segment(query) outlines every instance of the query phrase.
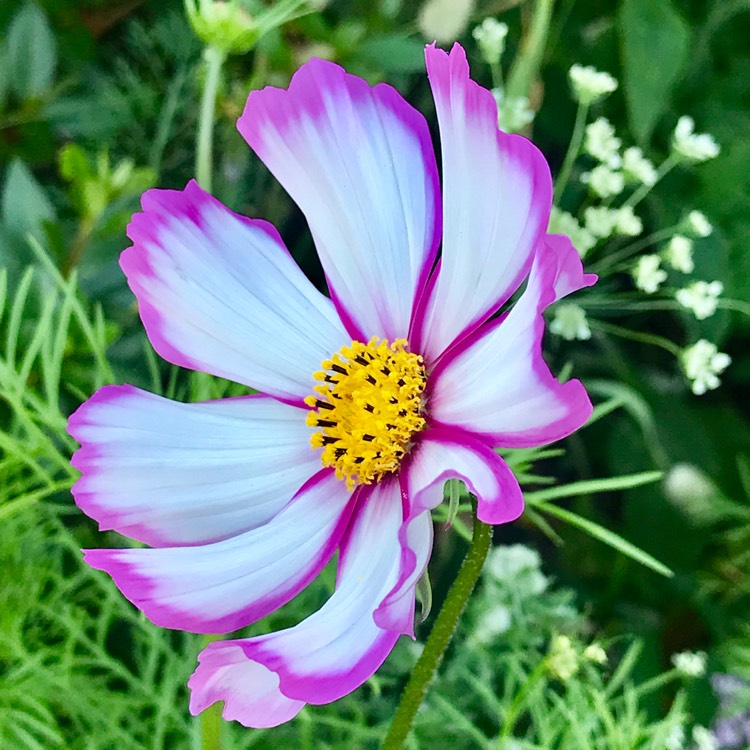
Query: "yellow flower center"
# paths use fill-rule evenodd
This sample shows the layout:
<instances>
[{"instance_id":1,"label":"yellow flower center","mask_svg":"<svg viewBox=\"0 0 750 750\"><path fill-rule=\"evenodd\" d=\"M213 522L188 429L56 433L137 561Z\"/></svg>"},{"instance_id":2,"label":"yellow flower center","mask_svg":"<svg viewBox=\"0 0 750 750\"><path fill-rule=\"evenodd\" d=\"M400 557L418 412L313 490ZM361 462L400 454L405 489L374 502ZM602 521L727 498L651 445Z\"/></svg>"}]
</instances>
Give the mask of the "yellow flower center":
<instances>
[{"instance_id":1,"label":"yellow flower center","mask_svg":"<svg viewBox=\"0 0 750 750\"><path fill-rule=\"evenodd\" d=\"M349 491L359 484L370 484L397 470L410 445L413 435L427 426L422 414L425 374L423 358L406 350L407 340L396 340L392 343L375 337L366 344L355 341L322 363L322 369L312 376L321 383L314 387L315 394L306 398L305 403L314 409L307 416L307 425L319 428L311 437L312 448L323 448L321 458L323 466L335 468L337 478L346 480Z\"/></svg>"}]
</instances>

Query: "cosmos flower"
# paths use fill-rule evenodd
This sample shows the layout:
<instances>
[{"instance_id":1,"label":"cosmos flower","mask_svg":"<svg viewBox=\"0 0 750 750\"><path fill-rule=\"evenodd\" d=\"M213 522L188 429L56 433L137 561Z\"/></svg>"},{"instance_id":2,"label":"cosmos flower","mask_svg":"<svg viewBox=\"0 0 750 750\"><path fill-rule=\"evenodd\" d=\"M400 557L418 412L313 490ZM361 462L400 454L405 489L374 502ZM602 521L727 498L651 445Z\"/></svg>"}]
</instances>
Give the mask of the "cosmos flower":
<instances>
[{"instance_id":1,"label":"cosmos flower","mask_svg":"<svg viewBox=\"0 0 750 750\"><path fill-rule=\"evenodd\" d=\"M270 727L291 719L305 705L333 702L362 684L381 665L401 634L413 635L416 584L425 570L433 544L430 511L442 501L444 480L458 477L478 499L478 518L491 525L520 516L524 504L516 478L493 448L535 446L564 438L587 421L592 407L580 381L557 382L542 358L543 311L551 302L596 280L583 274L578 254L564 235L546 235L552 192L549 170L540 152L526 139L498 132L494 96L471 80L464 50L456 44L450 55L430 45L425 54L441 132L443 191L426 122L390 85L371 86L328 61L314 59L298 70L287 91L270 87L250 94L238 129L307 217L327 279L330 299L319 292L297 268L271 224L234 214L192 182L182 191L150 190L127 230L132 243L120 259L155 351L174 364L233 380L258 390L257 395L202 403L178 403L126 385L103 387L70 418L69 431L82 444L73 461L83 474L73 489L77 504L101 524L151 547L86 551L87 563L110 574L125 596L158 625L201 633L230 633L265 616L293 598L339 553L336 591L322 608L292 628L255 637L210 643L190 681L192 713L224 700L223 716L253 727ZM526 278L527 284L514 306L497 316Z\"/></svg>"}]
</instances>

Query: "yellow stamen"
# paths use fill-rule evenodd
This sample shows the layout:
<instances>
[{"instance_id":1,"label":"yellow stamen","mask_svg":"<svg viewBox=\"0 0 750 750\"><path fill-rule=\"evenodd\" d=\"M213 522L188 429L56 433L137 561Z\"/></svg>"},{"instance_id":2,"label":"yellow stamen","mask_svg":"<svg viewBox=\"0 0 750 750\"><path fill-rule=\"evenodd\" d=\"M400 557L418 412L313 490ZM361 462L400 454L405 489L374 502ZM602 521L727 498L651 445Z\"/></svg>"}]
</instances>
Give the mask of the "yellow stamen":
<instances>
[{"instance_id":1,"label":"yellow stamen","mask_svg":"<svg viewBox=\"0 0 750 750\"><path fill-rule=\"evenodd\" d=\"M320 428L311 436L312 448L322 448L321 460L324 466L335 468L337 478L345 480L350 491L358 484L370 484L397 470L409 449L414 434L427 426L422 414L425 374L423 358L406 350L407 340L396 340L391 343L374 336L367 344L355 341L322 363L322 369L312 376L320 383L313 388L314 394L304 400L312 409L307 418L307 425Z\"/></svg>"}]
</instances>

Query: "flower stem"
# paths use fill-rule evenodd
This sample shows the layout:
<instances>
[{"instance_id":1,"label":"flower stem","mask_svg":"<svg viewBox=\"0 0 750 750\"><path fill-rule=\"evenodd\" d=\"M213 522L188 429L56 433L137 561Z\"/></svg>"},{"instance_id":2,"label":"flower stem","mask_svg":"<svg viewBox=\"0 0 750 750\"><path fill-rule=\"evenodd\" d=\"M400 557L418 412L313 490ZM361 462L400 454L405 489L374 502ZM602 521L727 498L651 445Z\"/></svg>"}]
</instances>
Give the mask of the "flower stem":
<instances>
[{"instance_id":1,"label":"flower stem","mask_svg":"<svg viewBox=\"0 0 750 750\"><path fill-rule=\"evenodd\" d=\"M221 744L221 728L222 724L221 709L222 703L215 703L203 711L200 716L200 722L201 750L220 750ZM203 639L203 646L204 648L213 642L220 639L220 636L207 635Z\"/></svg>"},{"instance_id":2,"label":"flower stem","mask_svg":"<svg viewBox=\"0 0 750 750\"><path fill-rule=\"evenodd\" d=\"M537 683L547 670L547 660L543 658L525 680L518 692L515 696L504 720L502 728L498 737L496 746L497 750L502 750L505 746L505 740L511 736L516 723L521 714L524 702L532 689Z\"/></svg>"},{"instance_id":3,"label":"flower stem","mask_svg":"<svg viewBox=\"0 0 750 750\"><path fill-rule=\"evenodd\" d=\"M440 611L423 650L407 683L387 734L381 746L381 750L399 750L406 740L413 723L417 711L441 661L458 623L460 617L479 577L491 545L492 527L478 520L475 511L472 541L466 557Z\"/></svg>"},{"instance_id":4,"label":"flower stem","mask_svg":"<svg viewBox=\"0 0 750 750\"><path fill-rule=\"evenodd\" d=\"M569 180L571 171L574 163L579 153L583 139L588 111L588 104L579 103L572 135L570 143L560 171L554 183L555 200L555 204L559 205L563 194Z\"/></svg>"},{"instance_id":5,"label":"flower stem","mask_svg":"<svg viewBox=\"0 0 750 750\"><path fill-rule=\"evenodd\" d=\"M590 326L604 332L637 342L660 347L679 359L682 351L680 347L664 337L653 334L635 331L613 324L591 320Z\"/></svg>"},{"instance_id":6,"label":"flower stem","mask_svg":"<svg viewBox=\"0 0 750 750\"><path fill-rule=\"evenodd\" d=\"M216 100L225 53L209 45L204 52L204 59L206 67L206 77L201 102L196 148L196 179L203 189L210 193L212 186L213 134Z\"/></svg>"},{"instance_id":7,"label":"flower stem","mask_svg":"<svg viewBox=\"0 0 750 750\"><path fill-rule=\"evenodd\" d=\"M673 151L666 160L658 167L655 181L650 185L643 184L635 191L631 195L622 205L622 207L633 207L640 203L663 178L681 161L681 157Z\"/></svg>"}]
</instances>

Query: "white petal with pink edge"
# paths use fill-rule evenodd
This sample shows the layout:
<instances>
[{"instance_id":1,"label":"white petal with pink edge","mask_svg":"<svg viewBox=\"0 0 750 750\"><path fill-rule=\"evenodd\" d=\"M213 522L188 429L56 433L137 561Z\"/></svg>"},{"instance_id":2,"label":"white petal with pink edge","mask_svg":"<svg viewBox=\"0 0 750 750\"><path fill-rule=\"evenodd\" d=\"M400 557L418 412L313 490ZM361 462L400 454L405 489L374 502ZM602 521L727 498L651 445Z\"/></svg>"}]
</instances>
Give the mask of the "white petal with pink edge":
<instances>
[{"instance_id":1,"label":"white petal with pink edge","mask_svg":"<svg viewBox=\"0 0 750 750\"><path fill-rule=\"evenodd\" d=\"M243 694L243 682L246 676L241 662L235 662L231 673L224 672L222 690L216 689L215 665L222 662L219 655L227 649L242 648L246 659L264 668L262 690L264 702L271 691L276 690L276 700L281 704L284 699L320 704L331 702L356 689L381 665L398 638L399 634L376 627L372 613L397 580L400 553L397 533L403 516L398 482L392 481L359 491L360 505L342 548L336 591L321 609L293 628L249 639L212 643L199 656L199 665L189 684L193 693L191 706L203 707L216 700L225 700L225 712L246 726L263 726L262 701L251 702Z\"/></svg>"},{"instance_id":2,"label":"white petal with pink edge","mask_svg":"<svg viewBox=\"0 0 750 750\"><path fill-rule=\"evenodd\" d=\"M581 427L589 418L592 407L583 385L577 380L561 383L554 378L542 356L542 341L544 330L542 311L560 295L571 293L573 287L594 283L595 277L584 275L567 250L568 243L553 242L543 244L536 258L526 289L509 313L484 326L466 339L442 361L431 375L429 399L431 417L437 425L458 427L479 435L489 444L507 447L525 447L542 445L563 438Z\"/></svg>"},{"instance_id":3,"label":"white petal with pink edge","mask_svg":"<svg viewBox=\"0 0 750 750\"><path fill-rule=\"evenodd\" d=\"M386 83L372 87L333 63L313 58L295 74L287 91L269 87L251 93L237 128L305 214L328 280L330 291L353 338L367 340L374 334L391 340L408 336L414 302L425 284L435 258L440 234L439 188L435 159L426 120Z\"/></svg>"},{"instance_id":4,"label":"white petal with pink edge","mask_svg":"<svg viewBox=\"0 0 750 750\"><path fill-rule=\"evenodd\" d=\"M320 469L319 456L309 447L309 430L304 421L304 412L265 395L190 404L180 403L128 386L105 386L70 417L68 431L83 447L73 455L72 464L83 473L72 489L77 504L105 530L113 530L156 547L203 544L233 536L267 523L284 507L305 481Z\"/></svg>"},{"instance_id":5,"label":"white petal with pink edge","mask_svg":"<svg viewBox=\"0 0 750 750\"><path fill-rule=\"evenodd\" d=\"M154 348L162 357L176 364L230 379L299 405L310 390L311 374L320 368L321 361L350 341L330 301L317 291L297 267L274 228L269 223L236 215L192 182L182 191L150 190L142 198L143 213L135 214L127 232L134 245L123 252L120 263L138 300L141 317Z\"/></svg>"},{"instance_id":6,"label":"white petal with pink edge","mask_svg":"<svg viewBox=\"0 0 750 750\"><path fill-rule=\"evenodd\" d=\"M347 526L352 509L352 499L344 483L337 480L331 470L322 470L306 484L289 504L266 525L224 541L196 547L145 549L86 550L85 562L111 575L123 594L153 622L159 626L202 633L228 633L257 621L293 598L321 571L337 548Z\"/></svg>"},{"instance_id":7,"label":"white petal with pink edge","mask_svg":"<svg viewBox=\"0 0 750 750\"><path fill-rule=\"evenodd\" d=\"M478 498L477 513L480 520L489 524L507 523L519 517L523 511L523 497L517 481L507 465L489 445L474 435L462 431L434 427L427 430L411 454L405 467L412 517L424 510L436 507L443 500L443 486L446 480L454 478L464 481L469 491Z\"/></svg>"},{"instance_id":8,"label":"white petal with pink edge","mask_svg":"<svg viewBox=\"0 0 750 750\"><path fill-rule=\"evenodd\" d=\"M551 177L545 159L535 146L524 137L499 132L497 122L497 107L493 95L470 79L465 51L457 44L449 54L431 45L426 48L427 69L435 100L440 130L443 167L443 242L439 273L431 283L432 291L415 329L415 347L431 362L456 340L483 322L509 298L529 272L534 250L543 237L548 223L552 194Z\"/></svg>"},{"instance_id":9,"label":"white petal with pink edge","mask_svg":"<svg viewBox=\"0 0 750 750\"><path fill-rule=\"evenodd\" d=\"M261 664L248 660L238 642L229 641L215 644L214 648L205 649L199 656L200 666L187 683L191 690L190 711L195 716L217 701L224 701L223 718L229 721L233 720L255 728L268 728L277 726L294 718L305 705L304 701L289 699L279 691L279 677Z\"/></svg>"}]
</instances>

